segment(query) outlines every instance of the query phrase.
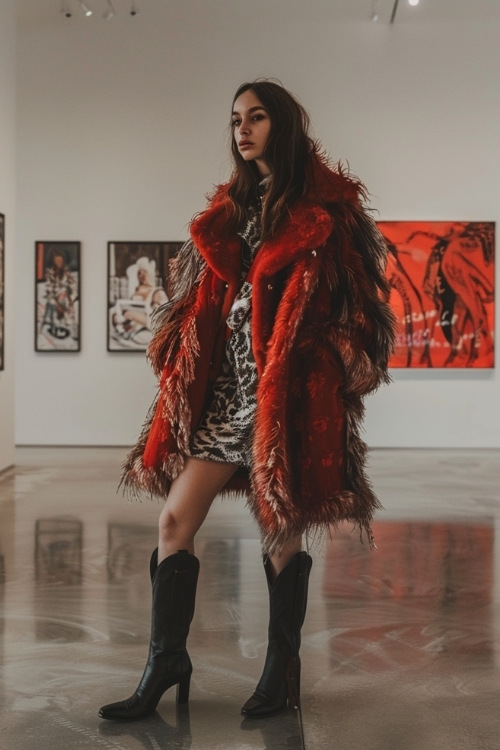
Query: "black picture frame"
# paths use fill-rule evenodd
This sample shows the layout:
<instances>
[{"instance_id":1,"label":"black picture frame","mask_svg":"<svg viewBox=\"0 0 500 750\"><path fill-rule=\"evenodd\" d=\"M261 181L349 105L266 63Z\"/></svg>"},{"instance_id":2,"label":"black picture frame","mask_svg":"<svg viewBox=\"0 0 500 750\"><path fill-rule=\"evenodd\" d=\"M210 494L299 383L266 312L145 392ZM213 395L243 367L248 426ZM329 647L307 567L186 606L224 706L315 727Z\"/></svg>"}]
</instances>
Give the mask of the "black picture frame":
<instances>
[{"instance_id":1,"label":"black picture frame","mask_svg":"<svg viewBox=\"0 0 500 750\"><path fill-rule=\"evenodd\" d=\"M169 282L170 276L170 263L184 243L177 241L160 242L146 241L108 241L107 288L107 351L112 352L145 352L151 338L151 314L161 304L167 301L170 294Z\"/></svg>"},{"instance_id":2,"label":"black picture frame","mask_svg":"<svg viewBox=\"0 0 500 750\"><path fill-rule=\"evenodd\" d=\"M69 241L37 240L35 244L35 352L73 353L81 351L81 306L80 302L81 254L81 243L77 241Z\"/></svg>"},{"instance_id":3,"label":"black picture frame","mask_svg":"<svg viewBox=\"0 0 500 750\"><path fill-rule=\"evenodd\" d=\"M4 353L5 331L5 215L0 212L0 371L4 371Z\"/></svg>"}]
</instances>

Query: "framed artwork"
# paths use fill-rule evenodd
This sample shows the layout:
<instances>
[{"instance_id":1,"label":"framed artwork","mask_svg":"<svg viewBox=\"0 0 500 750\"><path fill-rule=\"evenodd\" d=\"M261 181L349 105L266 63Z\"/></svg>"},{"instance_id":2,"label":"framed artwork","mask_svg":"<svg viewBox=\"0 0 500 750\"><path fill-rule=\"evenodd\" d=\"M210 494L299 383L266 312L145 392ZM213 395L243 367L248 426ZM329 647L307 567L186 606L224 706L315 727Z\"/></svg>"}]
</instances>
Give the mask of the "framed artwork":
<instances>
[{"instance_id":1,"label":"framed artwork","mask_svg":"<svg viewBox=\"0 0 500 750\"><path fill-rule=\"evenodd\" d=\"M48 241L36 241L35 249L35 351L44 352L76 352L80 350L80 242Z\"/></svg>"},{"instance_id":2,"label":"framed artwork","mask_svg":"<svg viewBox=\"0 0 500 750\"><path fill-rule=\"evenodd\" d=\"M4 346L5 330L4 321L5 299L4 293L5 283L5 275L4 271L5 257L4 247L5 231L5 218L4 214L0 214L0 371L4 369Z\"/></svg>"},{"instance_id":3,"label":"framed artwork","mask_svg":"<svg viewBox=\"0 0 500 750\"><path fill-rule=\"evenodd\" d=\"M387 242L389 250L387 273L391 288L390 302L398 320L398 326L395 351L389 363L392 368L494 368L494 310L495 222L423 221L379 221L378 225Z\"/></svg>"},{"instance_id":4,"label":"framed artwork","mask_svg":"<svg viewBox=\"0 0 500 750\"><path fill-rule=\"evenodd\" d=\"M107 350L113 352L145 351L151 338L151 317L155 309L169 299L169 291L170 264L183 243L179 242L108 242L108 293L107 316Z\"/></svg>"}]
</instances>

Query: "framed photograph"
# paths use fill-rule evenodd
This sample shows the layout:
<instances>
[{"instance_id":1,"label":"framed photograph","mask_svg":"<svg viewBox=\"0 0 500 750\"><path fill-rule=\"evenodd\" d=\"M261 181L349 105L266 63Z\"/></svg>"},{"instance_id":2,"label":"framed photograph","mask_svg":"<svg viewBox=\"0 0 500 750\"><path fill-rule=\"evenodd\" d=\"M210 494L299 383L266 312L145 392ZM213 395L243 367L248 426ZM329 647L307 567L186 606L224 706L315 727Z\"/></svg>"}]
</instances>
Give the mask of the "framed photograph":
<instances>
[{"instance_id":1,"label":"framed photograph","mask_svg":"<svg viewBox=\"0 0 500 750\"><path fill-rule=\"evenodd\" d=\"M378 225L388 244L389 254L387 273L391 288L390 302L399 322L395 350L389 365L395 368L494 368L495 278L495 222L431 221L379 221Z\"/></svg>"},{"instance_id":2,"label":"framed photograph","mask_svg":"<svg viewBox=\"0 0 500 750\"><path fill-rule=\"evenodd\" d=\"M80 242L46 241L36 241L35 249L35 352L76 352L80 350Z\"/></svg>"},{"instance_id":3,"label":"framed photograph","mask_svg":"<svg viewBox=\"0 0 500 750\"><path fill-rule=\"evenodd\" d=\"M113 352L145 351L151 338L151 317L157 307L168 300L170 291L169 286L170 264L183 243L179 242L108 242L108 293L107 316L107 350Z\"/></svg>"},{"instance_id":4,"label":"framed photograph","mask_svg":"<svg viewBox=\"0 0 500 750\"><path fill-rule=\"evenodd\" d=\"M5 330L4 321L5 299L4 293L5 283L5 275L4 271L5 257L4 247L5 231L5 218L4 214L0 214L0 370L4 370L4 346Z\"/></svg>"}]
</instances>

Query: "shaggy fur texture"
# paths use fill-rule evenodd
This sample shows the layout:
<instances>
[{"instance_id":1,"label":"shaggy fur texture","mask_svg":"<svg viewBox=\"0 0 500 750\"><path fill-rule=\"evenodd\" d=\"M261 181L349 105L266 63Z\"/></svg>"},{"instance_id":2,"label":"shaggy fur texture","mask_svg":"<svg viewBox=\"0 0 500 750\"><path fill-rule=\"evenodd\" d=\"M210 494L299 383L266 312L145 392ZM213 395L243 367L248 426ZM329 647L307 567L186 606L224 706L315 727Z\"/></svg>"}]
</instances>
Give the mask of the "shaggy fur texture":
<instances>
[{"instance_id":1,"label":"shaggy fur texture","mask_svg":"<svg viewBox=\"0 0 500 750\"><path fill-rule=\"evenodd\" d=\"M364 471L366 447L360 436L364 397L388 380L387 363L393 346L394 318L387 301L389 289L385 274L386 247L376 226L362 205L364 187L315 156L310 167L310 193L292 208L288 222L257 253L248 277L253 286L252 315L252 342L259 378L251 476L240 470L224 490L243 489L262 533L264 552L272 552L291 536L348 520L365 530L372 545L371 520L378 503ZM227 333L225 321L240 284L240 239L226 234L227 198L224 186L219 189L206 211L191 223L192 243L187 243L177 262L175 297L156 314L156 331L147 354L160 380L159 393L146 420L141 436L124 466L123 481L132 492L144 491L164 496L183 465L190 438L208 404L214 382L220 370Z\"/></svg>"}]
</instances>

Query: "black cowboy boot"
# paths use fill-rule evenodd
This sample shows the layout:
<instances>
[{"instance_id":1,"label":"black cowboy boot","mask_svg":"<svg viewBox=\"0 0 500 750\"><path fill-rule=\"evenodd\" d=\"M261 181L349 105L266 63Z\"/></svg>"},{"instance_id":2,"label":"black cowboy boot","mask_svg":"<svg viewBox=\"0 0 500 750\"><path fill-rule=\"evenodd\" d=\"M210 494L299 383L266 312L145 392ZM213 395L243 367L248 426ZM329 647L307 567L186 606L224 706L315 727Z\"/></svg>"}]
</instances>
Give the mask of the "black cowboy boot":
<instances>
[{"instance_id":1,"label":"black cowboy boot","mask_svg":"<svg viewBox=\"0 0 500 750\"><path fill-rule=\"evenodd\" d=\"M246 718L263 718L274 715L288 707L295 709L299 708L300 690L300 664L299 651L301 639L300 633L306 611L308 583L312 560L308 553L302 552L295 555L285 568L279 574L271 583L271 568L269 559L265 557L264 564L268 583L270 606L270 615L268 635L269 640L265 664L261 678L253 695L244 705L241 712Z\"/></svg>"},{"instance_id":2,"label":"black cowboy boot","mask_svg":"<svg viewBox=\"0 0 500 750\"><path fill-rule=\"evenodd\" d=\"M126 700L106 705L100 709L99 716L104 719L127 720L137 720L154 712L163 693L172 686L177 685L177 703L188 703L192 665L186 649L186 642L194 611L195 595L199 569L199 560L184 549L170 556L157 565L158 551L154 550L150 564L153 596L151 635L148 660L141 680L134 694Z\"/></svg>"}]
</instances>

